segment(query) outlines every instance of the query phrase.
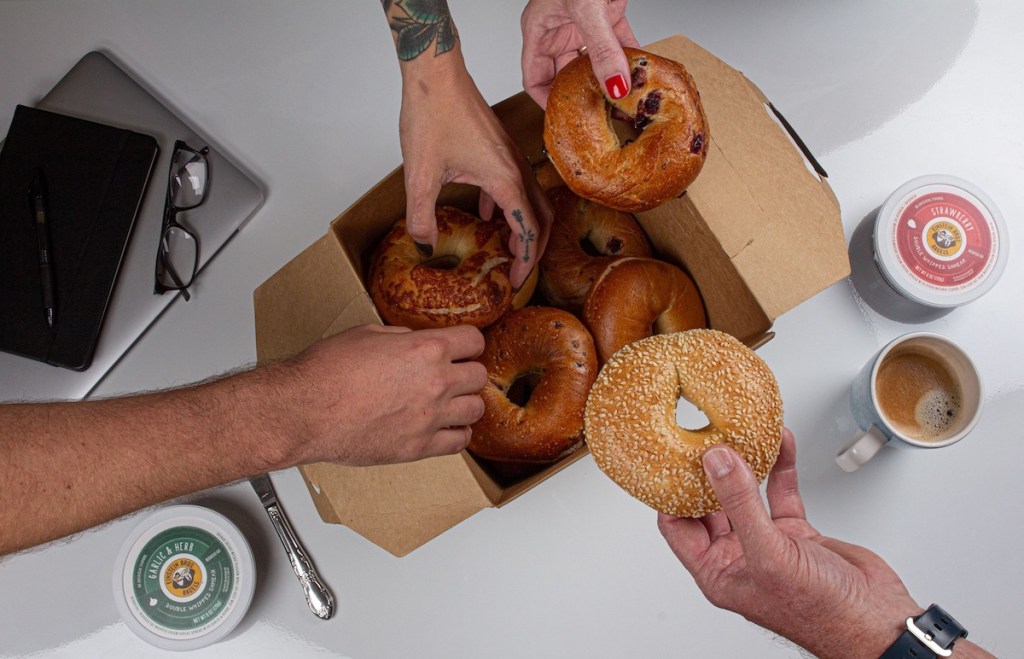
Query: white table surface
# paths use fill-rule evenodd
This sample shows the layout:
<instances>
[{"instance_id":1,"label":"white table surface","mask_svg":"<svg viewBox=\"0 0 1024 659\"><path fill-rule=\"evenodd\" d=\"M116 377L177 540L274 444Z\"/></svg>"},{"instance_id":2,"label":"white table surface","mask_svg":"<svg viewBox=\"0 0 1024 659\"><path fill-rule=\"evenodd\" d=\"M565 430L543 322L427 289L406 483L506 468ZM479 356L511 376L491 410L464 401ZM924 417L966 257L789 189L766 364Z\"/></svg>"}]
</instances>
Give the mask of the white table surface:
<instances>
[{"instance_id":1,"label":"white table surface","mask_svg":"<svg viewBox=\"0 0 1024 659\"><path fill-rule=\"evenodd\" d=\"M33 104L87 51L108 49L267 185L266 205L196 282L192 302L177 301L99 387L98 396L185 384L255 361L252 290L325 231L327 223L400 162L397 121L401 86L392 42L378 3L371 0L109 2L0 2L0 125L7 127L17 103ZM485 510L400 560L343 527L321 523L296 469L274 474L282 502L339 603L336 618L322 623L308 612L294 577L251 489L239 483L194 498L229 515L249 537L257 557L259 580L253 606L236 634L194 656L511 657L797 657L799 650L734 615L709 605L662 541L651 510L628 497L597 470L589 456L501 509ZM779 377L789 425L799 440L799 469L810 518L822 532L871 547L893 564L920 603L939 602L970 628L972 638L1003 656L1024 656L1018 617L1024 609L1024 575L1019 568L1024 452L1018 415L1024 406L1020 243L999 285L981 300L932 323L910 326L889 321L865 306L848 282L840 282L776 321L777 337L759 351ZM1013 0L865 0L854 2L632 0L628 16L641 43L682 32L752 78L786 116L825 167L842 206L846 235L898 185L922 173L945 172L975 181L999 204L1015 238L1022 234L1024 159L1023 5ZM973 435L951 449L914 453L889 449L856 474L840 472L832 457L855 429L847 405L848 384L864 362L889 339L916 329L934 330L957 340L977 359L986 385L985 414ZM0 561L0 656L141 657L164 654L136 638L118 618L109 590L113 556L139 516ZM469 67L486 99L496 102L521 90L519 2L450 0Z\"/></svg>"}]
</instances>

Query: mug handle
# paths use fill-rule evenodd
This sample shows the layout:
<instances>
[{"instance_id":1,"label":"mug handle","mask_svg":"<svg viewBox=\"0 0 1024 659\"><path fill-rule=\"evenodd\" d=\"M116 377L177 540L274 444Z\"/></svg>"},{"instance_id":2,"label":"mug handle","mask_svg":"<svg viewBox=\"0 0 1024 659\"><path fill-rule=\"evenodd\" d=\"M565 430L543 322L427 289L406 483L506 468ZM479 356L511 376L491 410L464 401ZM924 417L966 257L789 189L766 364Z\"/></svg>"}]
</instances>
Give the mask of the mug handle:
<instances>
[{"instance_id":1,"label":"mug handle","mask_svg":"<svg viewBox=\"0 0 1024 659\"><path fill-rule=\"evenodd\" d=\"M868 430L857 436L844 447L836 457L836 462L844 471L849 472L855 471L874 456L888 441L887 437L873 424Z\"/></svg>"}]
</instances>

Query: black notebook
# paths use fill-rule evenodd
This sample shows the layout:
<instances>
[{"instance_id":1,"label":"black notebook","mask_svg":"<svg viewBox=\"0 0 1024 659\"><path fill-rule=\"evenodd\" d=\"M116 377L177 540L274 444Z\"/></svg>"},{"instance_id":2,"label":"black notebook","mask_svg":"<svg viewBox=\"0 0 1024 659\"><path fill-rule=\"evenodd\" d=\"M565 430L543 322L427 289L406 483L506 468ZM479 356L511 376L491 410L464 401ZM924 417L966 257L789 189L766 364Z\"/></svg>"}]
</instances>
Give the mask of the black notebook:
<instances>
[{"instance_id":1,"label":"black notebook","mask_svg":"<svg viewBox=\"0 0 1024 659\"><path fill-rule=\"evenodd\" d=\"M155 139L150 135L18 105L0 155L0 350L76 370L85 370L90 365L109 300L158 148ZM49 326L44 308L39 253L29 188L37 170L45 181L48 232L56 303L53 328Z\"/></svg>"}]
</instances>

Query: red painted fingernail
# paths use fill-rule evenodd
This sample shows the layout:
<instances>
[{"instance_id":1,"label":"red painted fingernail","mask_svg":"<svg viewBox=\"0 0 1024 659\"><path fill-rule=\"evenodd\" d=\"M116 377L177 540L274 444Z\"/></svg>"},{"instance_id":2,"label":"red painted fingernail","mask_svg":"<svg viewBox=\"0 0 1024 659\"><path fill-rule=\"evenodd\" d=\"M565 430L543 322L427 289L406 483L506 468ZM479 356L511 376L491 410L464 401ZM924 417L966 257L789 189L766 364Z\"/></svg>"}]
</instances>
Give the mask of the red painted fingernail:
<instances>
[{"instance_id":1,"label":"red painted fingernail","mask_svg":"<svg viewBox=\"0 0 1024 659\"><path fill-rule=\"evenodd\" d=\"M622 74L617 74L605 80L605 85L609 96L613 99L619 99L626 95L627 91L626 80Z\"/></svg>"}]
</instances>

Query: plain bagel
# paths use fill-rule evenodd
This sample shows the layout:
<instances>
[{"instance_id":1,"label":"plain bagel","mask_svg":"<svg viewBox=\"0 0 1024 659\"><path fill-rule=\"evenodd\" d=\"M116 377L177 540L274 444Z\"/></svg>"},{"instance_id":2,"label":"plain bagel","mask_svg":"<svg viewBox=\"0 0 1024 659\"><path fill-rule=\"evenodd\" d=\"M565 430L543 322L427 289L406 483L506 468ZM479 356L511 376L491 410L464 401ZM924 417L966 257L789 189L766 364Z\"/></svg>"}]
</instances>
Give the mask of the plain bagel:
<instances>
[{"instance_id":1,"label":"plain bagel","mask_svg":"<svg viewBox=\"0 0 1024 659\"><path fill-rule=\"evenodd\" d=\"M590 335L580 321L567 312L549 307L531 306L509 313L485 331L485 349L479 360L488 370L488 384L481 393L486 408L483 417L473 427L469 450L480 457L494 461L546 463L560 459L580 446L583 440L583 413L588 393L597 373L596 353Z\"/></svg>"},{"instance_id":2,"label":"plain bagel","mask_svg":"<svg viewBox=\"0 0 1024 659\"><path fill-rule=\"evenodd\" d=\"M664 261L642 258L621 258L610 263L589 289L583 309L583 317L594 338L600 360L602 364L625 345L654 334L664 334L706 327L707 321L702 297L694 281L681 269Z\"/></svg>"},{"instance_id":3,"label":"plain bagel","mask_svg":"<svg viewBox=\"0 0 1024 659\"><path fill-rule=\"evenodd\" d=\"M630 214L612 209L579 197L565 186L547 192L554 211L554 220L545 252L540 261L540 291L553 306L574 311L581 309L588 290L604 269L615 259L626 256L641 257L653 256L650 241L636 219Z\"/></svg>"},{"instance_id":4,"label":"plain bagel","mask_svg":"<svg viewBox=\"0 0 1024 659\"><path fill-rule=\"evenodd\" d=\"M779 453L783 423L782 403L776 379L764 361L733 336L714 330L696 330L649 337L622 349L605 364L589 394L585 415L586 441L600 469L634 497L659 511L682 517L701 517L721 508L701 466L705 449L720 442L729 446L748 462L759 482L767 476ZM709 424L695 431L682 428L676 423L676 405L681 397L691 402L707 416Z\"/></svg>"},{"instance_id":5,"label":"plain bagel","mask_svg":"<svg viewBox=\"0 0 1024 659\"><path fill-rule=\"evenodd\" d=\"M608 101L592 70L589 56L581 56L568 63L554 78L545 113L544 142L550 159L567 185L579 195L610 207L629 212L644 212L680 195L696 178L704 164L710 140L708 123L693 79L681 63L632 48L624 48L631 71L631 91L621 99ZM615 132L608 105L632 119L634 128L641 131L634 141L624 143Z\"/></svg>"}]
</instances>

